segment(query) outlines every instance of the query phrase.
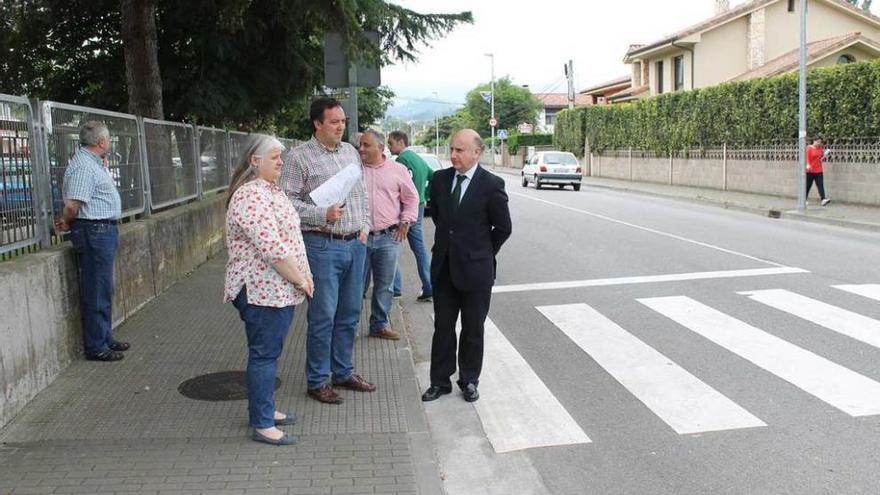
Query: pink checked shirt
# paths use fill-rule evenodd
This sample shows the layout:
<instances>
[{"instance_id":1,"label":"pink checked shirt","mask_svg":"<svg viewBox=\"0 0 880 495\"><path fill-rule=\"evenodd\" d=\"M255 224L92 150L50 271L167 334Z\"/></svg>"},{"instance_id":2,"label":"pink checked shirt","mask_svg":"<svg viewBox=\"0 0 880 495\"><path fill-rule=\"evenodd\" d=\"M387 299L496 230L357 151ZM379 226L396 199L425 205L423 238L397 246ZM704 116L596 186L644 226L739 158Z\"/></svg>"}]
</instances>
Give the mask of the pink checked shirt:
<instances>
[{"instance_id":1,"label":"pink checked shirt","mask_svg":"<svg viewBox=\"0 0 880 495\"><path fill-rule=\"evenodd\" d=\"M419 197L408 169L402 165L389 159L385 159L383 163L375 167L364 164L363 170L368 197L369 197L373 231L383 230L404 221L414 223L418 218Z\"/></svg>"},{"instance_id":2,"label":"pink checked shirt","mask_svg":"<svg viewBox=\"0 0 880 495\"><path fill-rule=\"evenodd\" d=\"M304 274L311 274L300 229L300 220L295 208L279 186L258 178L242 185L235 191L230 202L226 218L227 245L229 258L226 268L224 302L233 301L246 284L248 304L273 307L283 307L299 304L304 300L305 294L284 278L271 266L273 262L294 255L299 269Z\"/></svg>"}]
</instances>

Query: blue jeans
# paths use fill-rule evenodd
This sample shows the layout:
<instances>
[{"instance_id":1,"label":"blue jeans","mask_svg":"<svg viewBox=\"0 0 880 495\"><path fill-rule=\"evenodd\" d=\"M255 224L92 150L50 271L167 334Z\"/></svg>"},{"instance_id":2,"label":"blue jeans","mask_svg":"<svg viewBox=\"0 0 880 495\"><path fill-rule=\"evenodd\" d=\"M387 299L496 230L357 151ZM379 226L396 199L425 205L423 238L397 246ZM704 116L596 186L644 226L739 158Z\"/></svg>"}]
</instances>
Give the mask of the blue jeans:
<instances>
[{"instance_id":1,"label":"blue jeans","mask_svg":"<svg viewBox=\"0 0 880 495\"><path fill-rule=\"evenodd\" d=\"M86 355L93 356L106 352L114 341L112 334L112 304L114 288L114 265L118 243L118 230L115 225L74 221L70 230L70 239L78 256L80 272L80 304L84 349Z\"/></svg>"},{"instance_id":2,"label":"blue jeans","mask_svg":"<svg viewBox=\"0 0 880 495\"><path fill-rule=\"evenodd\" d=\"M274 426L275 403L273 399L278 358L282 353L284 341L289 330L294 314L294 306L272 307L254 305L247 302L246 287L243 287L233 302L245 324L248 346L247 379L249 424L255 428L270 428Z\"/></svg>"},{"instance_id":3,"label":"blue jeans","mask_svg":"<svg viewBox=\"0 0 880 495\"><path fill-rule=\"evenodd\" d=\"M400 247L400 243L394 239L394 233L385 233L377 235L370 234L368 238L365 265L364 288L369 282L369 273L372 272L373 284L373 291L369 327L371 332L378 332L389 326L389 314L393 300L392 285L395 274L397 270Z\"/></svg>"},{"instance_id":4,"label":"blue jeans","mask_svg":"<svg viewBox=\"0 0 880 495\"><path fill-rule=\"evenodd\" d=\"M357 238L347 241L329 238L304 232L303 237L313 278L315 291L308 307L308 318L306 373L308 388L315 389L330 382L332 372L333 380L339 382L349 380L354 370L352 359L354 340L361 316L366 246Z\"/></svg>"},{"instance_id":5,"label":"blue jeans","mask_svg":"<svg viewBox=\"0 0 880 495\"><path fill-rule=\"evenodd\" d=\"M419 214L418 221L411 226L408 235L408 243L415 256L417 265L417 269L422 285L422 295L429 295L434 294L431 282L430 269L431 260L424 243L423 230L424 204L419 207ZM396 295L402 293L402 280L399 265L394 278L393 291Z\"/></svg>"}]
</instances>

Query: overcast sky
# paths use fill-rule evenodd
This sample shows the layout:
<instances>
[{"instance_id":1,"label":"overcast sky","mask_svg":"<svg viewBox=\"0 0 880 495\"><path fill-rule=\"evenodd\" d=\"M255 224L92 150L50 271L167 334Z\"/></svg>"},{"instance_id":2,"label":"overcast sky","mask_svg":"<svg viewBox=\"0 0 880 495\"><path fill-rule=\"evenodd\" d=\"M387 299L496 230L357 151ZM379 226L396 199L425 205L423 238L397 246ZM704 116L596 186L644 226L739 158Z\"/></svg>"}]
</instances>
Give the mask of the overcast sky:
<instances>
[{"instance_id":1,"label":"overcast sky","mask_svg":"<svg viewBox=\"0 0 880 495\"><path fill-rule=\"evenodd\" d=\"M629 44L650 42L712 16L716 0L442 0L391 0L396 3L419 12L428 13L472 11L475 24L458 27L447 36L422 49L417 63L383 68L382 83L389 86L402 98L432 98L435 90L442 101L461 102L466 92L479 84L490 80L490 59L483 54L494 53L496 79L508 74L516 84L528 84L533 93L566 92L563 65L569 58L574 61L575 85L578 90L628 74L628 68L621 62ZM743 0L731 0L731 6L739 5Z\"/></svg>"}]
</instances>

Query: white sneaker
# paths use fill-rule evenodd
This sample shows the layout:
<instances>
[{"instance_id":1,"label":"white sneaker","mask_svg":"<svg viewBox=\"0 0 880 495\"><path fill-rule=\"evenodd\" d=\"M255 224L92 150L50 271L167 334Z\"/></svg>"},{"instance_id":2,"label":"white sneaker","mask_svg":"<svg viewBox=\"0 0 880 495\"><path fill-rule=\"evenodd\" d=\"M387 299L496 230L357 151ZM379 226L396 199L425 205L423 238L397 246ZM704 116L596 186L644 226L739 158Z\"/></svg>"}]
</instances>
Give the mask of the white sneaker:
<instances>
[{"instance_id":1,"label":"white sneaker","mask_svg":"<svg viewBox=\"0 0 880 495\"><path fill-rule=\"evenodd\" d=\"M831 202L831 200L826 198L821 201L821 206L825 206Z\"/></svg>"}]
</instances>

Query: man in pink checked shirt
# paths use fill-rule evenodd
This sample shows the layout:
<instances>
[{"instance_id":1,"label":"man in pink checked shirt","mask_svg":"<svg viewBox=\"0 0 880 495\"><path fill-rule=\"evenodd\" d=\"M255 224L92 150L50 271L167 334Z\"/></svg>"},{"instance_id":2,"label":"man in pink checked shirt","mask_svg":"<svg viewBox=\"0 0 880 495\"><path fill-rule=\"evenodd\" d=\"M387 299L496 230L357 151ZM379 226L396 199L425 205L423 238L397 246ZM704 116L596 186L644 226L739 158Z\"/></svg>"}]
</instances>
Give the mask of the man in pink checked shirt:
<instances>
[{"instance_id":1,"label":"man in pink checked shirt","mask_svg":"<svg viewBox=\"0 0 880 495\"><path fill-rule=\"evenodd\" d=\"M401 337L389 325L389 313L393 299L392 285L397 268L401 242L405 240L410 226L418 217L419 197L408 171L405 167L383 156L385 137L377 131L367 129L360 138L359 153L364 166L363 170L373 229L368 236L366 262L365 291L372 271L373 289L369 327L371 337L397 340Z\"/></svg>"}]
</instances>

